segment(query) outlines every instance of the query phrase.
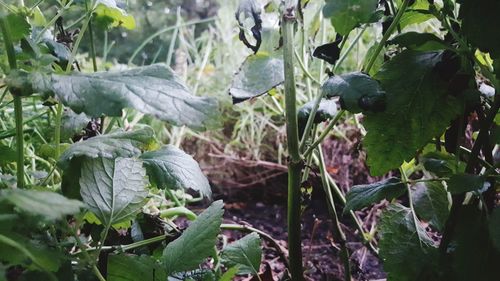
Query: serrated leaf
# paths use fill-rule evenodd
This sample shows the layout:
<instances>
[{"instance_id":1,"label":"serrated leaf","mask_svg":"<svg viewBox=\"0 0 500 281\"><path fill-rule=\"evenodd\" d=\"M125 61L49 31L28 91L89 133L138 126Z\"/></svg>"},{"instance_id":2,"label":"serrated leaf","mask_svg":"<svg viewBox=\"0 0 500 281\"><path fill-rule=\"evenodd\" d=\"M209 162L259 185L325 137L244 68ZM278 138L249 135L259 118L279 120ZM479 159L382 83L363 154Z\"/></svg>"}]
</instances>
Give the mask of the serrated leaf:
<instances>
[{"instance_id":1,"label":"serrated leaf","mask_svg":"<svg viewBox=\"0 0 500 281\"><path fill-rule=\"evenodd\" d=\"M24 212L40 216L47 220L54 221L52 220L62 219L67 215L76 214L80 212L80 209L84 207L83 203L79 201L69 199L55 192L30 190L12 189L7 189L0 192L1 198L7 201L18 209Z\"/></svg>"},{"instance_id":2,"label":"serrated leaf","mask_svg":"<svg viewBox=\"0 0 500 281\"><path fill-rule=\"evenodd\" d=\"M110 255L108 259L107 281L136 281L140 280L155 281L162 281L167 280L167 274L161 264L149 256L139 256L123 254L117 255Z\"/></svg>"},{"instance_id":3,"label":"serrated leaf","mask_svg":"<svg viewBox=\"0 0 500 281\"><path fill-rule=\"evenodd\" d=\"M489 187L489 182L487 182L483 176L468 174L455 174L447 181L448 187L448 191L453 194L458 194L466 192L479 191L486 187Z\"/></svg>"},{"instance_id":4,"label":"serrated leaf","mask_svg":"<svg viewBox=\"0 0 500 281\"><path fill-rule=\"evenodd\" d=\"M393 177L375 183L364 185L360 185L354 186L350 189L346 195L346 204L344 208L344 213L347 213L349 211L359 210L372 204L380 201L384 199L391 200L400 196L406 192L406 187L404 183L402 183L400 179Z\"/></svg>"},{"instance_id":5,"label":"serrated leaf","mask_svg":"<svg viewBox=\"0 0 500 281\"><path fill-rule=\"evenodd\" d=\"M366 23L370 21L378 5L378 0L327 0L323 10L324 17L330 18L335 29L335 31L343 35L349 34L349 32L362 23Z\"/></svg>"},{"instance_id":6,"label":"serrated leaf","mask_svg":"<svg viewBox=\"0 0 500 281\"><path fill-rule=\"evenodd\" d=\"M494 58L500 58L500 34L497 29L500 24L500 18L498 15L498 11L500 11L500 2L495 0L460 0L460 8L459 17L462 21L461 31L465 34L469 41L483 52L488 53Z\"/></svg>"},{"instance_id":7,"label":"serrated leaf","mask_svg":"<svg viewBox=\"0 0 500 281\"><path fill-rule=\"evenodd\" d=\"M433 273L433 267L437 265L437 248L435 248L434 243L420 224L416 225L410 209L398 204L391 204L382 214L381 220L379 226L379 233L381 237L379 241L380 252L379 253L384 263L384 269L387 273L388 280L398 281L434 280L429 278Z\"/></svg>"},{"instance_id":8,"label":"serrated leaf","mask_svg":"<svg viewBox=\"0 0 500 281\"><path fill-rule=\"evenodd\" d=\"M322 99L316 112L314 119L314 124L318 124L332 118L336 115L338 111L336 102L332 100ZM309 117L314 105L314 101L310 101L301 107L298 112L298 117L299 135L301 136L303 133Z\"/></svg>"},{"instance_id":9,"label":"serrated leaf","mask_svg":"<svg viewBox=\"0 0 500 281\"><path fill-rule=\"evenodd\" d=\"M216 201L208 208L203 212L198 217L183 233L179 238L168 244L163 253L163 263L168 274L176 272L186 271L195 269L209 256L213 253L217 235L220 231L220 226L222 222L223 209L223 205L222 201Z\"/></svg>"},{"instance_id":10,"label":"serrated leaf","mask_svg":"<svg viewBox=\"0 0 500 281\"><path fill-rule=\"evenodd\" d=\"M490 236L492 239L493 245L496 247L497 251L500 251L500 207L498 207L494 209L489 218L489 230Z\"/></svg>"},{"instance_id":11,"label":"serrated leaf","mask_svg":"<svg viewBox=\"0 0 500 281\"><path fill-rule=\"evenodd\" d=\"M358 113L364 111L372 111L377 112L385 109L385 94L380 87L377 81L376 81L366 74L359 72L355 72L351 73L332 76L323 84L322 89L324 96L329 98L339 96L342 108L354 113Z\"/></svg>"},{"instance_id":12,"label":"serrated leaf","mask_svg":"<svg viewBox=\"0 0 500 281\"><path fill-rule=\"evenodd\" d=\"M222 253L221 257L224 263L227 267L231 267L238 266L239 269L238 274L247 274L258 275L260 266L262 253L260 236L256 233L252 233L232 243L225 247Z\"/></svg>"},{"instance_id":13,"label":"serrated leaf","mask_svg":"<svg viewBox=\"0 0 500 281\"><path fill-rule=\"evenodd\" d=\"M104 158L97 158L83 160L81 171L81 177L79 181L81 188L81 196L88 207L104 225L108 226L122 222L132 218L141 208L145 204L145 200L148 192L145 188L148 183L146 179L146 174L141 161L135 159L127 158L108 159Z\"/></svg>"},{"instance_id":14,"label":"serrated leaf","mask_svg":"<svg viewBox=\"0 0 500 281\"><path fill-rule=\"evenodd\" d=\"M449 214L449 202L447 192L443 185L437 182L429 182L424 184L417 184L416 190L412 192L412 196L416 213L420 219L428 222L439 231L443 230Z\"/></svg>"},{"instance_id":15,"label":"serrated leaf","mask_svg":"<svg viewBox=\"0 0 500 281\"><path fill-rule=\"evenodd\" d=\"M54 94L63 103L77 113L83 112L92 117L99 117L103 114L110 116L122 116L122 108L131 107L143 113L152 115L157 118L179 126L185 125L196 130L202 130L217 127L219 123L218 118L218 105L216 100L212 98L194 96L169 67L162 64L155 64L148 66L140 67L122 71L87 73L73 73L69 75L62 75L58 74L44 75L40 73L36 73L31 76L32 87L39 92Z\"/></svg>"},{"instance_id":16,"label":"serrated leaf","mask_svg":"<svg viewBox=\"0 0 500 281\"><path fill-rule=\"evenodd\" d=\"M101 23L108 27L122 27L126 28L130 30L135 29L136 24L133 16L128 14L122 9L118 7L115 0L97 0L94 12L96 16L96 20Z\"/></svg>"},{"instance_id":17,"label":"serrated leaf","mask_svg":"<svg viewBox=\"0 0 500 281\"><path fill-rule=\"evenodd\" d=\"M262 95L284 82L284 67L283 60L263 53L249 56L244 62L239 71L234 78L230 90L230 95L232 96L234 104L244 101L248 99Z\"/></svg>"},{"instance_id":18,"label":"serrated leaf","mask_svg":"<svg viewBox=\"0 0 500 281\"><path fill-rule=\"evenodd\" d=\"M447 63L442 52L426 52L404 51L383 65L374 78L380 81L382 87L386 92L386 102L387 106L384 112L366 113L364 125L368 132L364 140L364 144L368 156L367 161L372 175L381 175L400 166L405 161L409 162L415 155L416 151L424 146L434 137L442 134L451 121L463 110L459 98L448 95L448 82L441 77L443 73L435 69L439 63Z\"/></svg>"},{"instance_id":19,"label":"serrated leaf","mask_svg":"<svg viewBox=\"0 0 500 281\"><path fill-rule=\"evenodd\" d=\"M84 141L73 144L62 154L57 164L64 170L68 168L72 159L81 157L90 158L104 158L131 157L138 156L144 148L154 140L154 131L149 127L145 127L139 130L129 132L119 131L112 133L91 138Z\"/></svg>"},{"instance_id":20,"label":"serrated leaf","mask_svg":"<svg viewBox=\"0 0 500 281\"><path fill-rule=\"evenodd\" d=\"M444 41L435 35L430 33L407 32L402 34L398 35L388 42L388 44L395 44L408 49L419 51L435 51L449 49L453 49L444 42Z\"/></svg>"},{"instance_id":21,"label":"serrated leaf","mask_svg":"<svg viewBox=\"0 0 500 281\"><path fill-rule=\"evenodd\" d=\"M203 173L199 165L192 157L176 147L172 145L168 145L156 151L147 152L141 155L140 159L144 161L144 166L146 167L150 180L156 184L158 188L179 189L191 189L200 192L200 194L206 197L211 197L211 188L207 178Z\"/></svg>"}]
</instances>

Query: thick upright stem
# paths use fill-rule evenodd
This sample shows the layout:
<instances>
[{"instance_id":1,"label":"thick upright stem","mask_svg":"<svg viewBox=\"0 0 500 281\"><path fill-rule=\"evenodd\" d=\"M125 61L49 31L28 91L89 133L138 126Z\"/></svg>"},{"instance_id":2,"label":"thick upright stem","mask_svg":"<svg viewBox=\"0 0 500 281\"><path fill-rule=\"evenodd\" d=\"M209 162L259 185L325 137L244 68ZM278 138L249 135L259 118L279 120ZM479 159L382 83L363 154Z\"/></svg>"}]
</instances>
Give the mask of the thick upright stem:
<instances>
[{"instance_id":1,"label":"thick upright stem","mask_svg":"<svg viewBox=\"0 0 500 281\"><path fill-rule=\"evenodd\" d=\"M283 46L284 68L285 80L284 84L285 90L286 120L287 139L289 156L288 177L288 239L290 270L291 276L293 281L302 281L303 279L301 236L300 207L300 182L301 178L302 162L299 150L299 140L296 101L296 88L294 72L294 25L296 21L295 15L296 7L296 1L290 0L285 1L282 23Z\"/></svg>"},{"instance_id":2,"label":"thick upright stem","mask_svg":"<svg viewBox=\"0 0 500 281\"><path fill-rule=\"evenodd\" d=\"M16 145L17 155L16 159L17 171L17 185L19 188L23 188L25 184L24 181L24 144L23 129L22 100L21 96L15 93L11 90L12 95L13 93L14 105L15 116L16 130ZM14 47L11 38L10 29L8 23L4 17L0 21L0 28L2 33L7 55L8 59L9 66L11 71L17 69L17 65Z\"/></svg>"}]
</instances>

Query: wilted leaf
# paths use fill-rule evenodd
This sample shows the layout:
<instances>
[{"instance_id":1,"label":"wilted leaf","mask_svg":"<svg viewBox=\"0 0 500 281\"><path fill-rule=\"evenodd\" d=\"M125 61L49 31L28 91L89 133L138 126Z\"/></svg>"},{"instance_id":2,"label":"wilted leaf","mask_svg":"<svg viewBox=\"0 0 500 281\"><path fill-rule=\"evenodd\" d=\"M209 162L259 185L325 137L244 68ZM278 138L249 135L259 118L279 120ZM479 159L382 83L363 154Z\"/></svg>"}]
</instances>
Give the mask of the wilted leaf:
<instances>
[{"instance_id":1,"label":"wilted leaf","mask_svg":"<svg viewBox=\"0 0 500 281\"><path fill-rule=\"evenodd\" d=\"M97 158L95 159L87 159L83 161L80 181L81 191L81 196L88 207L104 225L110 225L119 223L129 219L135 215L145 203L148 192L145 188L147 184L146 174L141 161L129 158L105 159L107 158Z\"/></svg>"},{"instance_id":2,"label":"wilted leaf","mask_svg":"<svg viewBox=\"0 0 500 281\"><path fill-rule=\"evenodd\" d=\"M84 207L83 203L79 201L69 199L55 192L30 190L14 189L8 189L0 191L1 199L7 201L18 209L31 214L42 216L44 219L51 220L63 219L67 215L75 214L80 212L80 209Z\"/></svg>"},{"instance_id":3,"label":"wilted leaf","mask_svg":"<svg viewBox=\"0 0 500 281\"><path fill-rule=\"evenodd\" d=\"M115 0L96 0L96 6L94 12L96 16L96 20L107 27L116 27L120 26L129 29L134 29L136 25L134 17L132 15L128 15L124 10L118 7Z\"/></svg>"},{"instance_id":4,"label":"wilted leaf","mask_svg":"<svg viewBox=\"0 0 500 281\"><path fill-rule=\"evenodd\" d=\"M103 114L110 116L121 116L123 108L131 107L143 113L152 115L157 118L180 126L185 125L193 129L200 130L218 127L218 106L216 100L212 98L194 96L169 67L162 64L156 64L123 71L87 73L73 73L69 75L62 75L58 74L44 75L40 73L33 74L31 78L34 87L38 92L53 93L63 103L77 113L83 112L92 117L99 117Z\"/></svg>"},{"instance_id":5,"label":"wilted leaf","mask_svg":"<svg viewBox=\"0 0 500 281\"><path fill-rule=\"evenodd\" d=\"M415 221L410 209L398 204L391 204L382 214L381 220L379 226L381 239L379 241L380 255L384 263L384 269L387 273L388 280L401 281L432 280L433 268L438 265L437 256L437 248L435 248L434 243L420 224L415 225Z\"/></svg>"},{"instance_id":6,"label":"wilted leaf","mask_svg":"<svg viewBox=\"0 0 500 281\"><path fill-rule=\"evenodd\" d=\"M358 210L380 201L384 199L391 200L400 196L406 192L406 187L404 183L402 183L400 179L393 177L375 183L364 185L360 185L354 186L350 189L346 195L346 204L344 208L344 213L353 210Z\"/></svg>"},{"instance_id":7,"label":"wilted leaf","mask_svg":"<svg viewBox=\"0 0 500 281\"><path fill-rule=\"evenodd\" d=\"M457 194L474 191L479 191L484 188L490 186L489 182L487 182L483 176L468 174L453 174L447 183L448 185L448 191L453 194Z\"/></svg>"},{"instance_id":8,"label":"wilted leaf","mask_svg":"<svg viewBox=\"0 0 500 281\"><path fill-rule=\"evenodd\" d=\"M178 272L196 269L205 259L213 253L217 235L220 231L220 226L222 222L223 209L223 205L222 201L216 201L208 208L203 212L198 217L183 233L179 238L168 244L163 253L163 263L168 274Z\"/></svg>"},{"instance_id":9,"label":"wilted leaf","mask_svg":"<svg viewBox=\"0 0 500 281\"><path fill-rule=\"evenodd\" d=\"M385 94L381 89L377 81L376 81L366 74L359 72L354 72L352 73L332 76L323 84L322 89L323 92L326 97L332 97L339 96L342 108L354 113L358 113L364 111L370 111L377 112L385 109Z\"/></svg>"},{"instance_id":10,"label":"wilted leaf","mask_svg":"<svg viewBox=\"0 0 500 281\"><path fill-rule=\"evenodd\" d=\"M256 0L240 0L238 8L235 14L237 22L238 22L240 31L239 34L239 39L249 48L256 53L257 53L260 47L262 41L261 30L262 32L262 27L261 10ZM254 45L251 44L246 37L245 32L245 23L247 18L251 18L253 22L253 25L250 29L253 37L256 41Z\"/></svg>"},{"instance_id":11,"label":"wilted leaf","mask_svg":"<svg viewBox=\"0 0 500 281\"><path fill-rule=\"evenodd\" d=\"M63 169L67 169L73 158L78 158L82 157L89 158L96 158L100 157L105 158L129 157L138 156L154 139L154 131L149 127L145 127L142 129L129 132L119 131L112 133L91 138L84 141L73 144L62 154L57 164Z\"/></svg>"},{"instance_id":12,"label":"wilted leaf","mask_svg":"<svg viewBox=\"0 0 500 281\"><path fill-rule=\"evenodd\" d=\"M430 182L423 184L418 184L416 190L412 194L416 214L423 220L428 222L439 231L443 230L449 214L449 204L447 192L443 185L437 182Z\"/></svg>"},{"instance_id":13,"label":"wilted leaf","mask_svg":"<svg viewBox=\"0 0 500 281\"><path fill-rule=\"evenodd\" d=\"M161 264L149 256L138 256L123 254L118 255L111 255L108 257L107 278L108 281L136 281L140 280L149 281L162 281L167 280L167 274Z\"/></svg>"},{"instance_id":14,"label":"wilted leaf","mask_svg":"<svg viewBox=\"0 0 500 281\"><path fill-rule=\"evenodd\" d=\"M160 188L177 189L181 188L194 190L200 192L200 194L207 197L211 197L211 189L208 180L201 170L198 163L188 154L172 145L168 145L156 151L146 152L139 158L143 160L151 181L155 183Z\"/></svg>"},{"instance_id":15,"label":"wilted leaf","mask_svg":"<svg viewBox=\"0 0 500 281\"><path fill-rule=\"evenodd\" d=\"M336 31L342 35L346 35L356 27L363 23L369 22L378 5L378 0L327 0L323 10L325 17L331 18L332 23Z\"/></svg>"},{"instance_id":16,"label":"wilted leaf","mask_svg":"<svg viewBox=\"0 0 500 281\"><path fill-rule=\"evenodd\" d=\"M258 275L261 261L262 252L261 245L261 241L257 233L252 233L230 244L224 248L221 256L225 265L229 267L238 266L239 270L239 274L249 274Z\"/></svg>"},{"instance_id":17,"label":"wilted leaf","mask_svg":"<svg viewBox=\"0 0 500 281\"><path fill-rule=\"evenodd\" d=\"M341 43L343 38L342 37L337 35L336 41L319 46L314 50L313 55L315 57L323 60L333 65L335 65L336 61L339 59L341 50L339 46Z\"/></svg>"},{"instance_id":18,"label":"wilted leaf","mask_svg":"<svg viewBox=\"0 0 500 281\"><path fill-rule=\"evenodd\" d=\"M368 132L364 140L364 144L368 155L367 161L372 175L381 175L393 169L397 168L405 161L409 162L415 155L416 151L424 146L434 137L442 134L451 121L460 114L463 109L459 98L448 94L448 81L440 75L445 75L443 71L436 71L436 66L442 62L448 63L441 52L426 52L404 51L382 66L374 78L380 81L382 87L386 93L386 102L387 106L385 112L366 113L364 125Z\"/></svg>"},{"instance_id":19,"label":"wilted leaf","mask_svg":"<svg viewBox=\"0 0 500 281\"><path fill-rule=\"evenodd\" d=\"M233 99L234 104L244 101L248 99L262 95L284 82L284 65L282 59L272 57L267 54L260 53L258 54L249 56L244 62L239 71L234 78L230 89L230 93Z\"/></svg>"}]
</instances>

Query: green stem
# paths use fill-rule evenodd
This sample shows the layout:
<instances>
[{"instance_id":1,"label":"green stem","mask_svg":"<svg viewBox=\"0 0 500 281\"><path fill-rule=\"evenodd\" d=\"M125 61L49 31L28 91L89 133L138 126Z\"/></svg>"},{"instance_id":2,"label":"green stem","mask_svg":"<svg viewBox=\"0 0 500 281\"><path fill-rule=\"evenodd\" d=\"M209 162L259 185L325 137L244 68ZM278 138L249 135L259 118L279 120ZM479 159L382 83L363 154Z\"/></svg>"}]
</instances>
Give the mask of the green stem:
<instances>
[{"instance_id":1,"label":"green stem","mask_svg":"<svg viewBox=\"0 0 500 281\"><path fill-rule=\"evenodd\" d=\"M334 70L333 68L333 73L336 73L337 70L357 44L368 27L368 25L365 25L362 29L356 36L347 49L341 56L335 65ZM347 38L341 43L345 44L346 41L347 43ZM341 45L341 50L343 49Z\"/></svg>"},{"instance_id":2,"label":"green stem","mask_svg":"<svg viewBox=\"0 0 500 281\"><path fill-rule=\"evenodd\" d=\"M77 244L83 254L85 259L91 264L92 270L95 275L98 279L100 281L106 281L106 280L101 273L97 267L95 261L90 255L88 252L88 250L82 242L80 238L74 229L73 230L73 237L74 237Z\"/></svg>"},{"instance_id":3,"label":"green stem","mask_svg":"<svg viewBox=\"0 0 500 281\"><path fill-rule=\"evenodd\" d=\"M294 25L296 21L295 15L296 9L296 1L290 0L286 0L282 17L283 52L285 81L284 86L285 90L286 122L287 139L289 156L288 173L288 209L287 213L288 227L288 242L289 252L290 270L292 281L300 281L304 280L303 273L301 239L300 204L300 187L301 173L303 164L299 149L299 140L296 101L296 86L294 72Z\"/></svg>"},{"instance_id":4,"label":"green stem","mask_svg":"<svg viewBox=\"0 0 500 281\"><path fill-rule=\"evenodd\" d=\"M17 154L16 161L17 167L16 166L17 183L18 188L24 188L25 185L24 178L25 173L24 168L24 147L23 124L23 116L22 99L20 95L15 93L11 88L11 93L13 94L14 104L15 117L16 131L16 148ZM3 37L7 55L10 71L17 69L17 64L14 47L13 43L11 39L10 28L8 23L4 16L0 21L0 27Z\"/></svg>"},{"instance_id":5,"label":"green stem","mask_svg":"<svg viewBox=\"0 0 500 281\"><path fill-rule=\"evenodd\" d=\"M420 232L417 228L421 225L417 217L415 212L413 200L411 186L410 184L406 184L408 195L409 205L412 215L413 220L414 222L416 233L419 239L420 245L422 248L422 239L420 236ZM404 169L401 166L399 169L403 182L409 182L409 180Z\"/></svg>"},{"instance_id":6,"label":"green stem","mask_svg":"<svg viewBox=\"0 0 500 281\"><path fill-rule=\"evenodd\" d=\"M54 141L55 149L55 160L59 159L61 152L60 141L61 143L61 130L62 120L63 106L61 102L60 101L57 105L56 109L55 122Z\"/></svg>"},{"instance_id":7,"label":"green stem","mask_svg":"<svg viewBox=\"0 0 500 281\"><path fill-rule=\"evenodd\" d=\"M365 73L369 73L369 72L373 66L379 54L383 48L385 44L391 35L397 27L398 26L401 19L409 4L410 0L404 0L404 1L398 11L393 21L384 35L381 41L378 45L369 62L364 70Z\"/></svg>"},{"instance_id":8,"label":"green stem","mask_svg":"<svg viewBox=\"0 0 500 281\"><path fill-rule=\"evenodd\" d=\"M330 122L326 128L325 128L321 134L312 145L308 147L308 149L304 152L304 156L306 157L311 154L314 150L326 137L337 123L338 121L343 115L346 111L344 110L340 110L337 114Z\"/></svg>"}]
</instances>

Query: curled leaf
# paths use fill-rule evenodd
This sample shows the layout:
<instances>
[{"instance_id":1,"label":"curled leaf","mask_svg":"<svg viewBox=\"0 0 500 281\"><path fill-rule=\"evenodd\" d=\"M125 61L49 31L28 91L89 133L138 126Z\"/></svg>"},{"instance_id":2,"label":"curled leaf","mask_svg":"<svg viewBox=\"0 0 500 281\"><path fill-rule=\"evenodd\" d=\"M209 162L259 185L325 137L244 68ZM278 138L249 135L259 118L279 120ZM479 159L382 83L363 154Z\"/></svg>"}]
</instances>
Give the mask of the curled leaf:
<instances>
[{"instance_id":1,"label":"curled leaf","mask_svg":"<svg viewBox=\"0 0 500 281\"><path fill-rule=\"evenodd\" d=\"M240 32L239 33L239 38L243 43L255 53L257 53L260 47L262 40L261 34L262 28L261 9L257 5L256 0L241 0L238 8L235 14L236 19L239 25ZM247 18L251 18L254 24L251 28L252 35L256 41L254 45L251 44L246 37L244 28L245 22Z\"/></svg>"}]
</instances>

